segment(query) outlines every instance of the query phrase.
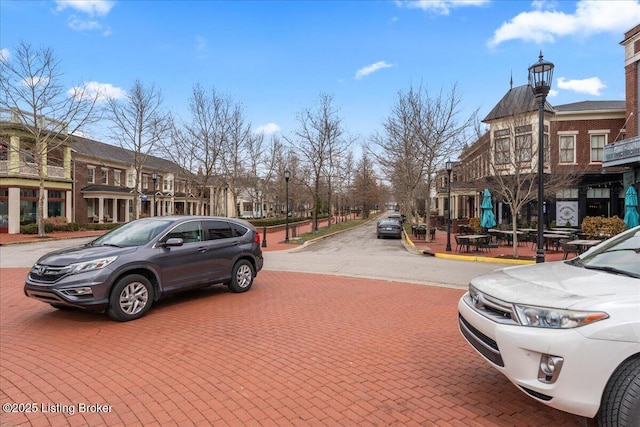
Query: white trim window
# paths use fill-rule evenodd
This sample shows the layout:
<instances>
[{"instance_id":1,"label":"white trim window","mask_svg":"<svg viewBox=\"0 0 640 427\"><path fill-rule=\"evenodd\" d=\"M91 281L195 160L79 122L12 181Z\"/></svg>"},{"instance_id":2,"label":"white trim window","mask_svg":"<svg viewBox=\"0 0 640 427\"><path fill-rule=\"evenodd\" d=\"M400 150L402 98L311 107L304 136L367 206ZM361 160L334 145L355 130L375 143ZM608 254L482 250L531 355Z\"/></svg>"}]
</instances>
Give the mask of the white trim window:
<instances>
[{"instance_id":1,"label":"white trim window","mask_svg":"<svg viewBox=\"0 0 640 427\"><path fill-rule=\"evenodd\" d=\"M94 184L95 182L95 167L91 167L90 165L87 169L87 182L90 184Z\"/></svg>"},{"instance_id":2,"label":"white trim window","mask_svg":"<svg viewBox=\"0 0 640 427\"><path fill-rule=\"evenodd\" d=\"M575 135L559 135L559 163L565 163L563 164L572 163L576 162L575 154L576 156L575 143Z\"/></svg>"},{"instance_id":3,"label":"white trim window","mask_svg":"<svg viewBox=\"0 0 640 427\"><path fill-rule=\"evenodd\" d=\"M108 170L104 169L102 169L101 172L101 184L106 185L108 185Z\"/></svg>"},{"instance_id":4,"label":"white trim window","mask_svg":"<svg viewBox=\"0 0 640 427\"><path fill-rule=\"evenodd\" d=\"M590 160L592 163L599 162L603 161L604 146L606 145L606 134L592 134L590 137L590 147L591 147L590 151L591 155Z\"/></svg>"},{"instance_id":5,"label":"white trim window","mask_svg":"<svg viewBox=\"0 0 640 427\"><path fill-rule=\"evenodd\" d=\"M121 171L119 170L114 170L113 174L114 186L121 186Z\"/></svg>"},{"instance_id":6,"label":"white trim window","mask_svg":"<svg viewBox=\"0 0 640 427\"><path fill-rule=\"evenodd\" d=\"M495 164L500 165L509 164L510 160L510 138L499 138L495 139Z\"/></svg>"},{"instance_id":7,"label":"white trim window","mask_svg":"<svg viewBox=\"0 0 640 427\"><path fill-rule=\"evenodd\" d=\"M531 134L525 134L521 135L517 135L515 138L515 151L517 160L522 163L531 162L532 156L532 138Z\"/></svg>"}]
</instances>

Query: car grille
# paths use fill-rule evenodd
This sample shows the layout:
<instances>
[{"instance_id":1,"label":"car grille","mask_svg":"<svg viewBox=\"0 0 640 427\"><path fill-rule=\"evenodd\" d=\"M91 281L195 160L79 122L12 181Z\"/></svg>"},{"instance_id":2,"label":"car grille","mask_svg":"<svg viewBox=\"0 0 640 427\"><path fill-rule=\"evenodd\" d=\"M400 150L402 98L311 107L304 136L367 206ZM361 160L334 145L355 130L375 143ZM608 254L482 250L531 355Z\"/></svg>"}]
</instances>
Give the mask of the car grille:
<instances>
[{"instance_id":1,"label":"car grille","mask_svg":"<svg viewBox=\"0 0 640 427\"><path fill-rule=\"evenodd\" d=\"M39 264L35 264L32 268L29 274L29 278L34 282L41 283L55 283L67 274L68 274L69 267L67 266L58 267L54 266L48 266Z\"/></svg>"},{"instance_id":2,"label":"car grille","mask_svg":"<svg viewBox=\"0 0 640 427\"><path fill-rule=\"evenodd\" d=\"M514 325L518 325L517 317L514 312L513 305L480 292L472 286L469 287L469 292L464 299L467 304L477 312L490 319L498 323Z\"/></svg>"},{"instance_id":3,"label":"car grille","mask_svg":"<svg viewBox=\"0 0 640 427\"><path fill-rule=\"evenodd\" d=\"M498 346L496 342L479 331L468 323L463 317L459 315L459 327L462 334L472 346L486 358L493 363L504 368L504 363L499 350Z\"/></svg>"}]
</instances>

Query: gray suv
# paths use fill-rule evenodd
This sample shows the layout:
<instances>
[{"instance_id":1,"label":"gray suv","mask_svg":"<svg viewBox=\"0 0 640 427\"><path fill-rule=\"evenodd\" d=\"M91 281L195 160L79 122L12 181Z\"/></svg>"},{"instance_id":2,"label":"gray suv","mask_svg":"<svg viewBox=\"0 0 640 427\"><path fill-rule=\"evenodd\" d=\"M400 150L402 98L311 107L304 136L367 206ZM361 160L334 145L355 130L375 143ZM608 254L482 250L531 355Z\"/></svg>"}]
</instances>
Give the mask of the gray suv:
<instances>
[{"instance_id":1,"label":"gray suv","mask_svg":"<svg viewBox=\"0 0 640 427\"><path fill-rule=\"evenodd\" d=\"M107 313L113 320L126 321L137 319L148 311L152 303L161 297L175 292L207 286L218 283L226 284L232 292L244 292L250 289L257 274L262 269L263 261L259 235L253 226L246 221L224 217L178 216L145 218L129 222L82 246L55 251L40 258L28 274L24 289L26 295L61 309L72 307Z\"/></svg>"}]
</instances>

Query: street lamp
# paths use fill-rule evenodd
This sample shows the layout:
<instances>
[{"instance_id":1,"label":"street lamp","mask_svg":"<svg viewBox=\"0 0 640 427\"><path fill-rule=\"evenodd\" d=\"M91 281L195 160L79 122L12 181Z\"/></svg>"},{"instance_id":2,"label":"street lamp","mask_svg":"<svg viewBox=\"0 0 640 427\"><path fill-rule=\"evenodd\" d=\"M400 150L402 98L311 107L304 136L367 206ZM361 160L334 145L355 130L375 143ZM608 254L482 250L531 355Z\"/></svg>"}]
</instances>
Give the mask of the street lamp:
<instances>
[{"instance_id":1,"label":"street lamp","mask_svg":"<svg viewBox=\"0 0 640 427\"><path fill-rule=\"evenodd\" d=\"M227 200L227 192L229 188L229 184L225 182L224 187L224 203L225 217L228 217Z\"/></svg>"},{"instance_id":2,"label":"street lamp","mask_svg":"<svg viewBox=\"0 0 640 427\"><path fill-rule=\"evenodd\" d=\"M544 223L543 218L544 212L543 208L544 198L544 105L551 86L554 64L543 60L542 52L540 50L539 61L528 68L529 76L529 84L533 91L538 107L539 124L538 125L538 169L537 173L538 177L538 212L537 235L537 240L536 263L545 263L544 244Z\"/></svg>"},{"instance_id":3,"label":"street lamp","mask_svg":"<svg viewBox=\"0 0 640 427\"><path fill-rule=\"evenodd\" d=\"M451 251L451 243L450 239L451 227L451 174L453 166L452 162L450 160L446 162L446 168L448 175L448 198L447 196L448 205L447 214L448 212L447 231L447 236L446 251Z\"/></svg>"},{"instance_id":4,"label":"street lamp","mask_svg":"<svg viewBox=\"0 0 640 427\"><path fill-rule=\"evenodd\" d=\"M285 207L285 243L289 243L289 227L288 220L289 206L288 185L290 177L290 172L287 168L284 173L285 181L286 185L285 186L285 196L286 200Z\"/></svg>"},{"instance_id":5,"label":"street lamp","mask_svg":"<svg viewBox=\"0 0 640 427\"><path fill-rule=\"evenodd\" d=\"M153 216L156 216L156 207L157 209L156 202L156 192L157 190L156 185L158 177L158 175L156 171L153 171L152 174L152 179L154 187L153 190Z\"/></svg>"}]
</instances>

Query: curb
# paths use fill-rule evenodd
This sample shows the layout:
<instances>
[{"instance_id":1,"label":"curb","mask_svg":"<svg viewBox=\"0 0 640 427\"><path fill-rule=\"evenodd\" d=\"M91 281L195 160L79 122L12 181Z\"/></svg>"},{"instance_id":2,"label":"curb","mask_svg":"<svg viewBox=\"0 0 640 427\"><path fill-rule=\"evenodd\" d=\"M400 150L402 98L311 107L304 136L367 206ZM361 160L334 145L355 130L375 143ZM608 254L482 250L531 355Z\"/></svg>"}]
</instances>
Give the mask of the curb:
<instances>
[{"instance_id":1,"label":"curb","mask_svg":"<svg viewBox=\"0 0 640 427\"><path fill-rule=\"evenodd\" d=\"M488 257L469 255L459 255L444 253L433 252L430 248L422 249L417 249L414 243L410 238L407 233L403 231L404 236L404 240L410 248L420 255L424 255L433 256L439 258L456 260L480 262L499 263L517 265L523 265L534 264L536 261L528 260L523 260L499 258Z\"/></svg>"}]
</instances>

